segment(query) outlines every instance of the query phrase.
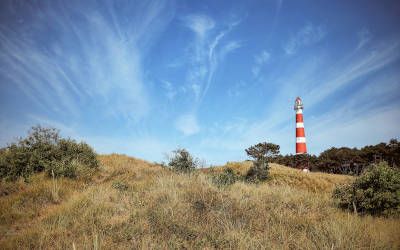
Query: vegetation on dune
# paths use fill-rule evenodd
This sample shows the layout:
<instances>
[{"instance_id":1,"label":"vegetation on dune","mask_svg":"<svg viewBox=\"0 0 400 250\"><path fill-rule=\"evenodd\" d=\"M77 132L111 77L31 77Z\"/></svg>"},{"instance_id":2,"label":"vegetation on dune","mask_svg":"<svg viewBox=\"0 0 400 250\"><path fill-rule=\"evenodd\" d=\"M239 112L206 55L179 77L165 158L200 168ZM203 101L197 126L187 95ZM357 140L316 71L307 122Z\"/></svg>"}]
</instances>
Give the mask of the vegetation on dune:
<instances>
[{"instance_id":1,"label":"vegetation on dune","mask_svg":"<svg viewBox=\"0 0 400 250\"><path fill-rule=\"evenodd\" d=\"M185 149L177 149L172 152L172 155L168 157L169 159L168 165L166 167L174 171L182 173L189 173L194 171L199 165L199 160L195 158Z\"/></svg>"},{"instance_id":2,"label":"vegetation on dune","mask_svg":"<svg viewBox=\"0 0 400 250\"><path fill-rule=\"evenodd\" d=\"M337 201L339 206L343 208L353 210L356 212L373 214L374 215L395 215L400 216L400 171L389 167L385 161L377 165L373 165L368 169L352 183L341 186L335 189L334 193L334 197Z\"/></svg>"},{"instance_id":3,"label":"vegetation on dune","mask_svg":"<svg viewBox=\"0 0 400 250\"><path fill-rule=\"evenodd\" d=\"M234 184L237 181L243 180L243 176L242 176L239 174L235 173L235 172L232 168L226 167L223 172L218 174L214 174L212 177L212 179L213 183L220 187L227 186Z\"/></svg>"},{"instance_id":4,"label":"vegetation on dune","mask_svg":"<svg viewBox=\"0 0 400 250\"><path fill-rule=\"evenodd\" d=\"M46 172L48 176L60 177L61 176L73 178L80 174L88 174L98 167L98 163L96 155L91 147L87 144L83 142L78 143L74 140L70 139L61 138L58 130L51 128L44 128L40 126L36 126L31 129L26 138L22 138L0 151L0 179L14 181L20 178L27 180L33 173Z\"/></svg>"},{"instance_id":5,"label":"vegetation on dune","mask_svg":"<svg viewBox=\"0 0 400 250\"><path fill-rule=\"evenodd\" d=\"M18 182L21 188L0 198L1 219L7 218L1 222L0 248L5 249L52 248L117 248L121 249L144 248L156 249L165 248L247 248L255 249L259 248L346 249L375 248L394 249L400 247L398 236L400 232L399 219L361 216L338 209L332 201L331 193L337 183L347 183L353 177L316 173L304 174L296 170L270 163L269 181L254 185L238 182L221 189L209 177L209 170L190 175L173 171L136 159L119 155L98 156L102 167L92 178L92 182L86 183L79 179L59 178L58 182L64 193L60 193L60 203L54 204L49 200L51 180L42 175L34 175L30 183ZM235 173L245 174L252 164L251 162L228 164ZM223 171L228 165L214 171Z\"/></svg>"}]
</instances>

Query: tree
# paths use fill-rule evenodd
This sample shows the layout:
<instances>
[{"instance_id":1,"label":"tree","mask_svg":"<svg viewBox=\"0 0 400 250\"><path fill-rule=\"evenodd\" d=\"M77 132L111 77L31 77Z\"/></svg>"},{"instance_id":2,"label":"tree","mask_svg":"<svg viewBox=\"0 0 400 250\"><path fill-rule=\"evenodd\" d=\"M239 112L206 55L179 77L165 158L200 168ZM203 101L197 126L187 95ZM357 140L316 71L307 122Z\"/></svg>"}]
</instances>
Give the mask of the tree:
<instances>
[{"instance_id":1,"label":"tree","mask_svg":"<svg viewBox=\"0 0 400 250\"><path fill-rule=\"evenodd\" d=\"M268 177L269 171L269 167L268 162L274 159L279 153L280 146L272 143L263 142L252 146L245 150L249 157L253 158L253 165L248 171L246 175L246 180L250 182L254 182L265 181Z\"/></svg>"},{"instance_id":2,"label":"tree","mask_svg":"<svg viewBox=\"0 0 400 250\"><path fill-rule=\"evenodd\" d=\"M388 146L389 148L389 158L387 159L389 163L390 166L399 168L400 166L400 143L399 141L395 139L391 139L389 142Z\"/></svg>"},{"instance_id":3,"label":"tree","mask_svg":"<svg viewBox=\"0 0 400 250\"><path fill-rule=\"evenodd\" d=\"M256 160L260 160L264 159L268 161L279 154L280 146L276 144L264 142L263 143L259 143L250 147L247 149L245 149L247 155Z\"/></svg>"},{"instance_id":4,"label":"tree","mask_svg":"<svg viewBox=\"0 0 400 250\"><path fill-rule=\"evenodd\" d=\"M360 150L356 148L349 148L345 147L337 148L333 147L321 153L318 159L318 168L323 171L332 173L341 174L353 174L357 175L360 174L366 165L366 161L363 158Z\"/></svg>"}]
</instances>

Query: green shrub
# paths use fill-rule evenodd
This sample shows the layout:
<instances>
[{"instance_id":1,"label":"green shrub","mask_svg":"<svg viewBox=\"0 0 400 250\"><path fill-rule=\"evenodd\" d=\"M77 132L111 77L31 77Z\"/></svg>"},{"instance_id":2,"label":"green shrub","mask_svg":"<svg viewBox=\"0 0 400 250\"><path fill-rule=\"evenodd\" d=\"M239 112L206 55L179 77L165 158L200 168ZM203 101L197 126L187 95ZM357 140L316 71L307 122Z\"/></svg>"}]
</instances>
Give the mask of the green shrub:
<instances>
[{"instance_id":1,"label":"green shrub","mask_svg":"<svg viewBox=\"0 0 400 250\"><path fill-rule=\"evenodd\" d=\"M77 176L77 169L79 168L79 164L80 163L75 160L71 161L64 160L62 161L53 161L47 166L46 171L47 175L50 177L61 177L76 178Z\"/></svg>"},{"instance_id":2,"label":"green shrub","mask_svg":"<svg viewBox=\"0 0 400 250\"><path fill-rule=\"evenodd\" d=\"M220 187L225 186L231 185L235 183L237 181L241 179L241 176L237 174L230 168L226 168L222 173L215 175L214 175L212 179L213 183Z\"/></svg>"},{"instance_id":3,"label":"green shrub","mask_svg":"<svg viewBox=\"0 0 400 250\"><path fill-rule=\"evenodd\" d=\"M87 144L83 142L78 143L74 140L68 139L60 139L56 145L57 159L61 160L62 159L68 161L76 160L83 165L92 168L98 167L98 163L96 155L91 147Z\"/></svg>"},{"instance_id":4,"label":"green shrub","mask_svg":"<svg viewBox=\"0 0 400 250\"><path fill-rule=\"evenodd\" d=\"M33 173L33 168L30 163L30 159L26 156L28 153L28 149L24 147L19 147L15 144L12 144L0 153L0 178L9 181L14 181L21 177L27 180L29 176Z\"/></svg>"},{"instance_id":5,"label":"green shrub","mask_svg":"<svg viewBox=\"0 0 400 250\"><path fill-rule=\"evenodd\" d=\"M78 168L98 168L98 163L95 152L85 142L78 143L73 140L60 138L59 131L53 128L44 128L37 125L30 130L27 137L20 139L6 148L0 151L0 178L5 180L14 181L21 177L27 180L33 173L45 171L50 177L53 171L56 177L64 176L65 177L76 178Z\"/></svg>"},{"instance_id":6,"label":"green shrub","mask_svg":"<svg viewBox=\"0 0 400 250\"><path fill-rule=\"evenodd\" d=\"M193 158L187 150L183 149L178 149L173 151L172 155L169 159L168 167L173 170L177 172L185 173L189 173L196 169L196 168L199 164L198 160Z\"/></svg>"},{"instance_id":7,"label":"green shrub","mask_svg":"<svg viewBox=\"0 0 400 250\"><path fill-rule=\"evenodd\" d=\"M357 212L375 215L400 215L400 172L398 169L390 168L386 162L383 162L379 164L370 166L361 176L357 177L353 183L337 187L334 191L333 196L339 206L345 209L353 210Z\"/></svg>"}]
</instances>

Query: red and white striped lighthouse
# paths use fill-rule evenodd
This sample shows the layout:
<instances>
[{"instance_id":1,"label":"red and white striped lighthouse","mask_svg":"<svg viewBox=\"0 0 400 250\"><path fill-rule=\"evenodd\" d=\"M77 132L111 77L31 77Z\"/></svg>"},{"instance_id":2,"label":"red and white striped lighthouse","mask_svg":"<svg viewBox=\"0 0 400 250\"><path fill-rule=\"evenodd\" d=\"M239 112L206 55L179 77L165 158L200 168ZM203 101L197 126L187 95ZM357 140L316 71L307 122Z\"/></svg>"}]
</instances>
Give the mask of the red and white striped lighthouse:
<instances>
[{"instance_id":1,"label":"red and white striped lighthouse","mask_svg":"<svg viewBox=\"0 0 400 250\"><path fill-rule=\"evenodd\" d=\"M294 109L296 112L296 155L301 154L305 154L307 153L306 144L305 132L304 128L303 113L303 105L302 100L298 96L295 101Z\"/></svg>"}]
</instances>

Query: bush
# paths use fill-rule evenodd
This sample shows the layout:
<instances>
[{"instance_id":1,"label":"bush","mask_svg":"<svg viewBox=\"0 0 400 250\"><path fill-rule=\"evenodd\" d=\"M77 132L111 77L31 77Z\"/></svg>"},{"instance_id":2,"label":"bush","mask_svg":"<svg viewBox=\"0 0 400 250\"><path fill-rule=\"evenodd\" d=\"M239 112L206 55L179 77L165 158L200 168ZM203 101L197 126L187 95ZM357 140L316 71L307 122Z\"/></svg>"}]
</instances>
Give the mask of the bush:
<instances>
[{"instance_id":1,"label":"bush","mask_svg":"<svg viewBox=\"0 0 400 250\"><path fill-rule=\"evenodd\" d=\"M7 181L14 181L21 177L27 180L29 176L33 173L33 168L28 157L25 156L29 153L27 149L23 147L19 147L14 144L12 144L0 153L0 179L3 179Z\"/></svg>"},{"instance_id":2,"label":"bush","mask_svg":"<svg viewBox=\"0 0 400 250\"><path fill-rule=\"evenodd\" d=\"M250 168L246 174L245 179L248 182L255 183L262 182L268 179L269 171L269 166L267 162L263 161L254 161L252 166Z\"/></svg>"},{"instance_id":3,"label":"bush","mask_svg":"<svg viewBox=\"0 0 400 250\"><path fill-rule=\"evenodd\" d=\"M196 168L199 164L199 160L193 158L187 150L183 149L178 149L173 151L172 155L169 159L168 167L173 170L177 172L185 173L189 173L196 169Z\"/></svg>"},{"instance_id":4,"label":"bush","mask_svg":"<svg viewBox=\"0 0 400 250\"><path fill-rule=\"evenodd\" d=\"M51 177L53 172L56 177L62 176L73 178L77 177L77 170L80 168L98 168L98 163L95 152L85 142L78 143L73 140L60 138L59 131L53 128L45 128L37 126L30 130L27 137L20 139L6 148L0 151L0 178L7 180L14 181L21 177L27 180L33 173L45 171Z\"/></svg>"},{"instance_id":5,"label":"bush","mask_svg":"<svg viewBox=\"0 0 400 250\"><path fill-rule=\"evenodd\" d=\"M48 166L46 169L46 172L49 177L61 177L76 178L77 176L78 169L82 167L80 162L74 159L70 161L66 160L58 161L52 161Z\"/></svg>"},{"instance_id":6,"label":"bush","mask_svg":"<svg viewBox=\"0 0 400 250\"><path fill-rule=\"evenodd\" d=\"M400 215L400 172L398 169L390 168L386 162L379 163L381 164L371 166L351 184L340 186L334 190L333 196L339 206L345 209L355 210L355 212L366 213L374 215Z\"/></svg>"},{"instance_id":7,"label":"bush","mask_svg":"<svg viewBox=\"0 0 400 250\"><path fill-rule=\"evenodd\" d=\"M214 184L215 184L220 187L225 186L231 185L235 183L237 181L241 179L239 175L238 175L230 168L225 168L223 172L217 175L213 176L212 180Z\"/></svg>"}]
</instances>

